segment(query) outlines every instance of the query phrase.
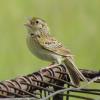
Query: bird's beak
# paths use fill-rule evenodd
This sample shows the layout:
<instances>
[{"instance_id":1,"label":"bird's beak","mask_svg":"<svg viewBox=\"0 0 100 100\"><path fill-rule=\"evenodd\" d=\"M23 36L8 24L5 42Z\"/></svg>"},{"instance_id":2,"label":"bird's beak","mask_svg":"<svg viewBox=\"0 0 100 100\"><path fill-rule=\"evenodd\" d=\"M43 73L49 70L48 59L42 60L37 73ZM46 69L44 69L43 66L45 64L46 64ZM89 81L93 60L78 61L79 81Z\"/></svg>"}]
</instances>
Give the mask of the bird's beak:
<instances>
[{"instance_id":1,"label":"bird's beak","mask_svg":"<svg viewBox=\"0 0 100 100\"><path fill-rule=\"evenodd\" d=\"M29 24L27 23L24 24L25 27L29 27Z\"/></svg>"},{"instance_id":2,"label":"bird's beak","mask_svg":"<svg viewBox=\"0 0 100 100\"><path fill-rule=\"evenodd\" d=\"M23 25L26 27L32 28L30 27L32 27L30 23L31 22L28 22Z\"/></svg>"},{"instance_id":3,"label":"bird's beak","mask_svg":"<svg viewBox=\"0 0 100 100\"><path fill-rule=\"evenodd\" d=\"M24 24L25 27L31 27L31 26L30 22L32 18L30 17L28 17L27 20L28 20L27 23Z\"/></svg>"}]
</instances>

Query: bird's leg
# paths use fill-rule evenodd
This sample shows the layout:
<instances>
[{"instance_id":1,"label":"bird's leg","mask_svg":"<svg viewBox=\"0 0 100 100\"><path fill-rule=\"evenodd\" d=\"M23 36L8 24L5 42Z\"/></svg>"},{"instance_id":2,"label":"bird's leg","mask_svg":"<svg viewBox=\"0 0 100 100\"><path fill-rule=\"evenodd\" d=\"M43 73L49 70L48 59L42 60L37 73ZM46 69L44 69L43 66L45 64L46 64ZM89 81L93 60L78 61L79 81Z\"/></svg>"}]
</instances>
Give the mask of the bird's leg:
<instances>
[{"instance_id":1,"label":"bird's leg","mask_svg":"<svg viewBox=\"0 0 100 100\"><path fill-rule=\"evenodd\" d=\"M45 68L41 68L40 71L47 70L50 68L55 67L60 65L62 65L54 62L52 62L49 66Z\"/></svg>"},{"instance_id":2,"label":"bird's leg","mask_svg":"<svg viewBox=\"0 0 100 100\"><path fill-rule=\"evenodd\" d=\"M52 62L51 65L50 63L48 67L54 65L55 63L56 62Z\"/></svg>"},{"instance_id":3,"label":"bird's leg","mask_svg":"<svg viewBox=\"0 0 100 100\"><path fill-rule=\"evenodd\" d=\"M61 65L54 62L53 62L47 67L45 68L50 68L55 67Z\"/></svg>"},{"instance_id":4,"label":"bird's leg","mask_svg":"<svg viewBox=\"0 0 100 100\"><path fill-rule=\"evenodd\" d=\"M49 66L45 68L41 68L41 71L44 70L54 67L61 65L54 62L52 62Z\"/></svg>"},{"instance_id":5,"label":"bird's leg","mask_svg":"<svg viewBox=\"0 0 100 100\"><path fill-rule=\"evenodd\" d=\"M51 62L53 63L49 64L49 66L45 68L41 68L41 70L43 70L51 68L51 66L55 64L55 62Z\"/></svg>"}]
</instances>

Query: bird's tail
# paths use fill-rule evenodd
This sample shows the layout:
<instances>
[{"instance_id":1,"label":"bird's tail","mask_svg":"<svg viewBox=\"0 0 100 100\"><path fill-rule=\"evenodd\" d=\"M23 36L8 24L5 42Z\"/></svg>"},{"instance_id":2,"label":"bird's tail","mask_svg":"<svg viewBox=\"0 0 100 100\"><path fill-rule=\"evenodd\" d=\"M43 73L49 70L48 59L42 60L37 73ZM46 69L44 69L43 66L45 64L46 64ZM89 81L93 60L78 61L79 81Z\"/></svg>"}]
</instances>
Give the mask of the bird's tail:
<instances>
[{"instance_id":1,"label":"bird's tail","mask_svg":"<svg viewBox=\"0 0 100 100\"><path fill-rule=\"evenodd\" d=\"M72 83L73 84L77 86L81 85L80 84L80 79L81 79L86 82L87 82L87 80L84 76L78 69L75 65L73 59L70 57L66 57L65 61L64 59L64 64L66 65L69 76Z\"/></svg>"}]
</instances>

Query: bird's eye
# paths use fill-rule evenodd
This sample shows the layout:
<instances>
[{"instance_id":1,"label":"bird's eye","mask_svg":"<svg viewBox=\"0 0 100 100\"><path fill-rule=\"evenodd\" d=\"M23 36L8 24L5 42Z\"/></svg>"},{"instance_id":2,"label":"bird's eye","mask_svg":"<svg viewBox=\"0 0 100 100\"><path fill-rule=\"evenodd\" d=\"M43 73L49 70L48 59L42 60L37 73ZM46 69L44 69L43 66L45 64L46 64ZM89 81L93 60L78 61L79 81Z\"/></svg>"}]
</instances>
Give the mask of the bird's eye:
<instances>
[{"instance_id":1,"label":"bird's eye","mask_svg":"<svg viewBox=\"0 0 100 100\"><path fill-rule=\"evenodd\" d=\"M37 25L39 22L40 21L36 21Z\"/></svg>"}]
</instances>

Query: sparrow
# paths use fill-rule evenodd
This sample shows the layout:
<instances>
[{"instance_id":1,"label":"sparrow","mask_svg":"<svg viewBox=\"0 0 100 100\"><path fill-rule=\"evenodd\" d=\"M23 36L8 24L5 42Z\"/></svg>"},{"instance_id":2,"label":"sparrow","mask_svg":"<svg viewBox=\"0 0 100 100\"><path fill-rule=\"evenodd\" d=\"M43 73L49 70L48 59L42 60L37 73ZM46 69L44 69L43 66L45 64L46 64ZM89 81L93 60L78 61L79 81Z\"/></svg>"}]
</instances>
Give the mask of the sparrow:
<instances>
[{"instance_id":1,"label":"sparrow","mask_svg":"<svg viewBox=\"0 0 100 100\"><path fill-rule=\"evenodd\" d=\"M79 86L80 84L80 79L86 82L87 82L87 80L83 74L81 73L77 67L74 62L73 57L69 49L65 48L62 43L57 41L50 33L49 28L45 20L42 19L37 17L32 17L32 18L28 20L28 21L25 25L26 27L28 32L26 40L27 44L27 45L29 49L32 53L33 54L39 58L46 61L49 61L55 64L64 64L66 66L68 74L70 78L72 84L76 86Z\"/></svg>"}]
</instances>

